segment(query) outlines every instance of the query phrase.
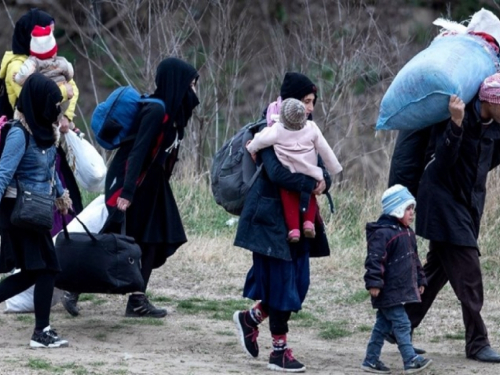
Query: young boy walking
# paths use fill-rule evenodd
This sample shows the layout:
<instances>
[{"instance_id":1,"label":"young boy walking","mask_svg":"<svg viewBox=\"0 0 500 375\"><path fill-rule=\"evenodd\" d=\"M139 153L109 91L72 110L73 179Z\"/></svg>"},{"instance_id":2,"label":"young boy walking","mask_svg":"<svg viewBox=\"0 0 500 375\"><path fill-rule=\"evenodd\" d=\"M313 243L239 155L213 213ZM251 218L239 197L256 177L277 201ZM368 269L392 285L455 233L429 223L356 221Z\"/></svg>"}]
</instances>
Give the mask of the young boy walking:
<instances>
[{"instance_id":1,"label":"young boy walking","mask_svg":"<svg viewBox=\"0 0 500 375\"><path fill-rule=\"evenodd\" d=\"M392 371L379 359L385 338L389 333L394 333L403 361L405 374L410 374L418 372L429 366L432 361L416 354L411 341L411 326L403 304L420 302L422 294L427 283L418 255L415 233L410 227L414 219L414 213L416 201L407 188L401 185L395 185L383 192L382 199L383 213L377 221L366 224L367 250L367 255L365 263L366 272L364 277L366 288L370 293L373 308L378 309L376 316L376 321L367 347L366 356L362 364L362 369L370 373L388 374Z\"/></svg>"}]
</instances>

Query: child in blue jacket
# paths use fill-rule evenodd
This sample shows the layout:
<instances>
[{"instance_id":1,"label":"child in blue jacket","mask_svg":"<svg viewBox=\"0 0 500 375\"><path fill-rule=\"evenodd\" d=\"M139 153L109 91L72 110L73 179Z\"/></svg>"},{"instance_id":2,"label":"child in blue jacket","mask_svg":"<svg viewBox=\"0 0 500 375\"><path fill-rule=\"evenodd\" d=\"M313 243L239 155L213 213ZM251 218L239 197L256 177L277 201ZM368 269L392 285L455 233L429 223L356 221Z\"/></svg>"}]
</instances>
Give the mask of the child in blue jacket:
<instances>
[{"instance_id":1,"label":"child in blue jacket","mask_svg":"<svg viewBox=\"0 0 500 375\"><path fill-rule=\"evenodd\" d=\"M411 341L411 326L403 304L420 302L422 294L426 285L426 279L418 256L416 238L415 234L410 226L414 219L414 213L416 201L407 188L400 185L395 185L383 192L382 201L383 213L376 222L367 223L366 227L367 247L367 255L365 263L366 272L364 276L366 288L370 293L373 308L378 309L376 316L376 321L367 347L366 356L362 364L362 369L368 372L384 374L390 373L390 369L379 360L385 337L391 333L395 336L399 350L403 359L405 374L418 372L429 366L432 361L416 354Z\"/></svg>"}]
</instances>

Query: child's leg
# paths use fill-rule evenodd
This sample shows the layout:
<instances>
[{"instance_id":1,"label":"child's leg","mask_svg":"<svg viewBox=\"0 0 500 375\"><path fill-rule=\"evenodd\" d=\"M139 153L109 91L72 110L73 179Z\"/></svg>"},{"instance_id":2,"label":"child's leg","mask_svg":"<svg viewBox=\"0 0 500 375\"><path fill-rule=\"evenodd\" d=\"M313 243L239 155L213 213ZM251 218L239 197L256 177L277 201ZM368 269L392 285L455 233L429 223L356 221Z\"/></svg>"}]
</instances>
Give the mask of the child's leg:
<instances>
[{"instance_id":1,"label":"child's leg","mask_svg":"<svg viewBox=\"0 0 500 375\"><path fill-rule=\"evenodd\" d=\"M416 356L411 340L411 324L403 305L399 305L384 310L386 318L392 322L392 329L398 345L398 348L402 356L403 361L405 365L409 364Z\"/></svg>"},{"instance_id":2,"label":"child's leg","mask_svg":"<svg viewBox=\"0 0 500 375\"><path fill-rule=\"evenodd\" d=\"M291 315L291 311L282 311L271 308L269 308L269 321L272 338L272 342L273 350L270 355L268 366L269 369L277 371L290 372L302 372L306 369L304 365L294 358L291 350L287 346L288 321Z\"/></svg>"},{"instance_id":3,"label":"child's leg","mask_svg":"<svg viewBox=\"0 0 500 375\"><path fill-rule=\"evenodd\" d=\"M284 189L280 189L280 192L284 215L285 220L289 233L288 239L292 242L297 242L300 237L300 231L299 202L300 198L298 193L288 191Z\"/></svg>"},{"instance_id":4,"label":"child's leg","mask_svg":"<svg viewBox=\"0 0 500 375\"><path fill-rule=\"evenodd\" d=\"M312 194L309 200L309 204L305 213L303 213L303 218L304 222L309 221L313 223L315 222L316 215L318 210L318 206L317 202L316 195Z\"/></svg>"},{"instance_id":5,"label":"child's leg","mask_svg":"<svg viewBox=\"0 0 500 375\"><path fill-rule=\"evenodd\" d=\"M306 211L303 215L303 219L304 221L303 226L304 236L307 238L314 238L316 234L315 231L315 225L314 225L316 217L318 211L318 207L316 197L314 194L311 194L308 207Z\"/></svg>"},{"instance_id":6,"label":"child's leg","mask_svg":"<svg viewBox=\"0 0 500 375\"><path fill-rule=\"evenodd\" d=\"M382 309L378 309L376 316L376 321L374 326L372 332L369 342L367 346L366 355L363 365L376 365L379 360L382 348L384 344L384 338L387 333L390 332L392 326L391 321L388 320L384 314Z\"/></svg>"}]
</instances>

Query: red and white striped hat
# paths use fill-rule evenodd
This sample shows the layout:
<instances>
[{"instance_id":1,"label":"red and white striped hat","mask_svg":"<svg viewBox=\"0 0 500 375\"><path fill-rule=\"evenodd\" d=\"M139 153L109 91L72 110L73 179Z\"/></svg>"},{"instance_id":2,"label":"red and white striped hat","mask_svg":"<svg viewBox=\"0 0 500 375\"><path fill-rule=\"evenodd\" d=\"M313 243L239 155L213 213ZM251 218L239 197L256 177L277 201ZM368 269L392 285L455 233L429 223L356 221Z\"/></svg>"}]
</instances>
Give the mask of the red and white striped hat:
<instances>
[{"instance_id":1,"label":"red and white striped hat","mask_svg":"<svg viewBox=\"0 0 500 375\"><path fill-rule=\"evenodd\" d=\"M500 104L500 73L495 73L484 80L480 87L479 94L479 100L495 104Z\"/></svg>"},{"instance_id":2,"label":"red and white striped hat","mask_svg":"<svg viewBox=\"0 0 500 375\"><path fill-rule=\"evenodd\" d=\"M30 51L31 55L43 60L53 57L57 51L57 45L50 26L43 27L36 25L33 30L31 34Z\"/></svg>"}]
</instances>

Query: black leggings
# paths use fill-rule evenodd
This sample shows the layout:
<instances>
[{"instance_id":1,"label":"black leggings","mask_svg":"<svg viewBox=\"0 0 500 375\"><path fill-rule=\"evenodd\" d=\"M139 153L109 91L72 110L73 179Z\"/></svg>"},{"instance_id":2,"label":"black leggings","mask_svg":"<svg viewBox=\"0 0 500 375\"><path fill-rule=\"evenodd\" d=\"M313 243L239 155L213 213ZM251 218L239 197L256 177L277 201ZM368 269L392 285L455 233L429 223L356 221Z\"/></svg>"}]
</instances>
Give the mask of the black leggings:
<instances>
[{"instance_id":1,"label":"black leggings","mask_svg":"<svg viewBox=\"0 0 500 375\"><path fill-rule=\"evenodd\" d=\"M288 331L288 322L291 315L291 311L282 311L271 308L270 306L262 302L261 301L261 306L264 311L268 313L269 317L269 322L270 330L271 334L276 335L285 335Z\"/></svg>"},{"instance_id":2,"label":"black leggings","mask_svg":"<svg viewBox=\"0 0 500 375\"><path fill-rule=\"evenodd\" d=\"M23 270L20 272L9 276L0 283L0 303L24 291L35 284L34 293L35 321L35 329L41 330L50 324L50 314L55 278L55 272L46 270L39 270L33 271Z\"/></svg>"}]
</instances>

